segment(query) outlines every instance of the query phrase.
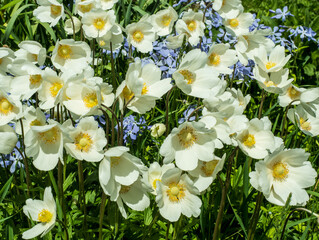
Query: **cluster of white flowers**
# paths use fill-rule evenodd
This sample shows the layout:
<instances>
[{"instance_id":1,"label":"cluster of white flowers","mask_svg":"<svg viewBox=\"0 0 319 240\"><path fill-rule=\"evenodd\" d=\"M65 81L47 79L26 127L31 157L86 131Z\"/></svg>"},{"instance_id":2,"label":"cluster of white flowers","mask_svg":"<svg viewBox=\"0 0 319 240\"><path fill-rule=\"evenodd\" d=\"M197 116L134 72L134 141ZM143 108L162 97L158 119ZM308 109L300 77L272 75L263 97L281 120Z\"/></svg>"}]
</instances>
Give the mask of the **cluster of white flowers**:
<instances>
[{"instance_id":1,"label":"cluster of white flowers","mask_svg":"<svg viewBox=\"0 0 319 240\"><path fill-rule=\"evenodd\" d=\"M249 60L255 61L254 76L260 87L269 92L279 94L279 102L282 107L299 104L297 108L288 110L288 118L306 134L316 137L319 133L319 88L306 90L292 85L293 79L288 79L289 71L284 68L290 57L282 46L276 46L265 36L270 33L263 30L248 31L253 19L252 14L244 12L240 0L215 0L212 7L221 15L226 30L238 39L234 47L228 44L212 44L207 54L196 48L185 54L173 76L176 85L184 94L202 99L204 107L199 121L186 122L173 129L161 145L159 153L164 159L164 166L154 162L148 167L138 158L129 153L129 148L122 146L110 146L105 133L93 116L100 116L116 102L123 113L126 108L142 115L155 107L156 102L173 87L171 78L161 79L161 69L152 63L143 65L139 59L129 66L124 81L115 89L100 77L96 77L91 66L93 59L89 45L84 41L69 39L58 40L49 59L53 67L40 68L46 60L46 50L36 41L23 41L16 52L4 47L0 48L0 139L7 144L1 144L0 152L6 154L12 151L18 140L16 133L23 136L27 158L33 159L33 164L38 170L47 171L54 169L60 160L63 164L64 151L75 159L99 163L99 180L104 193L117 203L123 218L128 216L123 203L133 210L142 211L150 205L149 193L156 195L156 200L161 215L170 221L177 221L182 214L188 217L199 216L202 203L199 195L209 188L224 164L227 155L215 156L215 149L221 149L226 145L238 147L249 157L257 159L256 170L250 173L250 181L253 187L263 192L269 202L283 206L292 192L291 205L304 205L309 198L304 188L314 185L316 172L308 161L309 154L300 149L284 149L284 141L272 133L272 125L268 117L249 119L243 113L250 100L250 95L244 96L241 90L228 88L224 75L233 73L233 65L239 61L246 66ZM185 38L191 46L196 46L204 35L205 27L203 13L187 10L179 20L177 13L171 6L150 16L146 15L137 22L127 25L124 31L129 44L142 53L150 52L156 39L170 34L175 26L177 36L167 36L168 46L172 48L181 47ZM113 50L121 46L124 38L122 27L118 24L112 7L117 1L76 0L75 5L76 12L82 19L74 17L65 21L65 29L68 34L76 33L82 28L86 39L95 39L100 47ZM25 214L40 223L23 234L23 238L28 239L41 234L46 234L54 225L56 214L56 205L48 187L44 194L44 202L28 199L24 210ZM34 15L40 22L47 22L54 26L65 17L64 6L55 0L37 0L39 6L34 11ZM154 125L151 135L156 138L162 135L166 130L164 125ZM36 107L25 105L35 94L37 98ZM7 124L15 122L15 131Z\"/></svg>"}]
</instances>

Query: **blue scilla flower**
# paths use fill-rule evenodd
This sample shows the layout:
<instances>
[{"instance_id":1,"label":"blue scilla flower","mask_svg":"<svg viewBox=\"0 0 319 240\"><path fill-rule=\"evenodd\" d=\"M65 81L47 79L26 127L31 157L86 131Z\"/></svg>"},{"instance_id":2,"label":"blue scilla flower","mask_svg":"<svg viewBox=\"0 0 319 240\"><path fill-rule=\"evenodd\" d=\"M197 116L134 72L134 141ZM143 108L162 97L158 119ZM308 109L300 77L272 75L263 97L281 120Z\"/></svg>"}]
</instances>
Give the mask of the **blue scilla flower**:
<instances>
[{"instance_id":1,"label":"blue scilla flower","mask_svg":"<svg viewBox=\"0 0 319 240\"><path fill-rule=\"evenodd\" d=\"M14 173L18 167L19 168L24 167L23 163L21 163L21 162L23 158L17 149L15 148L12 152L11 154L4 155L4 158L0 160L0 166L4 168L8 168L10 166L9 172ZM21 148L20 142L18 141L16 146L17 148Z\"/></svg>"},{"instance_id":2,"label":"blue scilla flower","mask_svg":"<svg viewBox=\"0 0 319 240\"><path fill-rule=\"evenodd\" d=\"M185 117L180 118L178 121L179 124L181 124L186 121L187 121L191 113L195 110L196 106L197 105L191 105L183 112L183 116ZM195 120L195 116L191 116L193 117L190 117L189 121L193 121Z\"/></svg>"},{"instance_id":3,"label":"blue scilla flower","mask_svg":"<svg viewBox=\"0 0 319 240\"><path fill-rule=\"evenodd\" d=\"M275 13L276 13L276 15L270 18L275 19L281 19L282 21L286 21L286 17L291 16L295 16L293 15L288 11L288 7L286 6L282 9L284 10L279 9L279 8L274 11L275 10L269 10L270 12Z\"/></svg>"}]
</instances>

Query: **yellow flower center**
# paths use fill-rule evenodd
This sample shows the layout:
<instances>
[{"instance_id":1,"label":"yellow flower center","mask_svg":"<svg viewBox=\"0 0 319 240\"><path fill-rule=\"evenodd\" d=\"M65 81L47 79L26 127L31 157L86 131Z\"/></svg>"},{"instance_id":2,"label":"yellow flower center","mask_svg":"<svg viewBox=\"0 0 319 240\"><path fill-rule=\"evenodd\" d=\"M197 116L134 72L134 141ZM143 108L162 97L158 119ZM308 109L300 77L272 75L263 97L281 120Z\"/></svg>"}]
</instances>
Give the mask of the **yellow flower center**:
<instances>
[{"instance_id":1,"label":"yellow flower center","mask_svg":"<svg viewBox=\"0 0 319 240\"><path fill-rule=\"evenodd\" d=\"M203 166L201 168L202 172L208 177L212 175L215 169L217 164L218 164L219 160L214 160L207 162L203 162Z\"/></svg>"},{"instance_id":2,"label":"yellow flower center","mask_svg":"<svg viewBox=\"0 0 319 240\"><path fill-rule=\"evenodd\" d=\"M277 84L276 84L272 81L266 81L263 83L267 86L265 87L277 86Z\"/></svg>"},{"instance_id":3,"label":"yellow flower center","mask_svg":"<svg viewBox=\"0 0 319 240\"><path fill-rule=\"evenodd\" d=\"M266 67L268 70L274 67L275 65L276 67L276 63L272 62L268 61L270 62L267 62Z\"/></svg>"},{"instance_id":4,"label":"yellow flower center","mask_svg":"<svg viewBox=\"0 0 319 240\"><path fill-rule=\"evenodd\" d=\"M111 160L111 166L112 168L118 165L120 161L120 157L112 157L110 158Z\"/></svg>"},{"instance_id":5,"label":"yellow flower center","mask_svg":"<svg viewBox=\"0 0 319 240\"><path fill-rule=\"evenodd\" d=\"M209 64L207 65L212 65L216 66L220 64L220 55L219 55L215 53L211 53L209 57L208 56Z\"/></svg>"},{"instance_id":6,"label":"yellow flower center","mask_svg":"<svg viewBox=\"0 0 319 240\"><path fill-rule=\"evenodd\" d=\"M288 92L288 96L293 100L295 100L299 98L301 93L296 89L292 86L290 88L289 86Z\"/></svg>"},{"instance_id":7,"label":"yellow flower center","mask_svg":"<svg viewBox=\"0 0 319 240\"><path fill-rule=\"evenodd\" d=\"M163 26L167 27L171 22L172 19L171 16L167 15L163 15L165 16L162 16L161 22Z\"/></svg>"},{"instance_id":8,"label":"yellow flower center","mask_svg":"<svg viewBox=\"0 0 319 240\"><path fill-rule=\"evenodd\" d=\"M187 24L186 22L188 30L192 32L193 31L196 29L197 25L197 24L195 20L190 20L192 21L188 21Z\"/></svg>"},{"instance_id":9,"label":"yellow flower center","mask_svg":"<svg viewBox=\"0 0 319 240\"><path fill-rule=\"evenodd\" d=\"M93 142L91 138L87 133L83 133L81 132L75 137L75 141L76 149L82 151L87 152L89 151L91 147Z\"/></svg>"},{"instance_id":10,"label":"yellow flower center","mask_svg":"<svg viewBox=\"0 0 319 240\"><path fill-rule=\"evenodd\" d=\"M6 115L10 113L11 112L12 112L14 106L12 106L14 105L10 103L7 98L2 97L0 100L0 112L2 115Z\"/></svg>"},{"instance_id":11,"label":"yellow flower center","mask_svg":"<svg viewBox=\"0 0 319 240\"><path fill-rule=\"evenodd\" d=\"M61 6L55 5L51 5L50 8L51 13L53 16L57 16L61 14L62 8Z\"/></svg>"},{"instance_id":12,"label":"yellow flower center","mask_svg":"<svg viewBox=\"0 0 319 240\"><path fill-rule=\"evenodd\" d=\"M99 43L99 45L103 47L104 45L105 47L106 43L104 40L100 40Z\"/></svg>"},{"instance_id":13,"label":"yellow flower center","mask_svg":"<svg viewBox=\"0 0 319 240\"><path fill-rule=\"evenodd\" d=\"M55 84L54 82L50 88L50 92L52 97L56 97L58 93L63 86L63 84L59 82L55 82Z\"/></svg>"},{"instance_id":14,"label":"yellow flower center","mask_svg":"<svg viewBox=\"0 0 319 240\"><path fill-rule=\"evenodd\" d=\"M156 185L157 181L161 182L161 179L155 179L152 184L154 190L156 190Z\"/></svg>"},{"instance_id":15,"label":"yellow flower center","mask_svg":"<svg viewBox=\"0 0 319 240\"><path fill-rule=\"evenodd\" d=\"M194 129L190 127L187 126L181 130L177 135L180 143L184 148L188 148L192 146L197 140L197 137Z\"/></svg>"},{"instance_id":16,"label":"yellow flower center","mask_svg":"<svg viewBox=\"0 0 319 240\"><path fill-rule=\"evenodd\" d=\"M46 223L50 222L53 216L53 215L49 210L45 209L44 209L39 213L38 214L38 221L43 222L41 223Z\"/></svg>"},{"instance_id":17,"label":"yellow flower center","mask_svg":"<svg viewBox=\"0 0 319 240\"><path fill-rule=\"evenodd\" d=\"M194 75L191 71L187 70L180 70L179 73L183 75L184 78L187 82L187 84L192 84L195 80L196 77L195 74Z\"/></svg>"},{"instance_id":18,"label":"yellow flower center","mask_svg":"<svg viewBox=\"0 0 319 240\"><path fill-rule=\"evenodd\" d=\"M134 93L126 86L125 86L122 92L124 98L127 103L134 95Z\"/></svg>"},{"instance_id":19,"label":"yellow flower center","mask_svg":"<svg viewBox=\"0 0 319 240\"><path fill-rule=\"evenodd\" d=\"M132 34L134 40L139 43L140 42L144 39L144 34L140 31L138 30L134 32L133 35Z\"/></svg>"},{"instance_id":20,"label":"yellow flower center","mask_svg":"<svg viewBox=\"0 0 319 240\"><path fill-rule=\"evenodd\" d=\"M285 180L288 176L289 171L286 163L278 162L272 166L272 174L275 180L280 181L281 181Z\"/></svg>"},{"instance_id":21,"label":"yellow flower center","mask_svg":"<svg viewBox=\"0 0 319 240\"><path fill-rule=\"evenodd\" d=\"M31 56L33 60L34 61L38 61L38 55L36 54L31 54Z\"/></svg>"},{"instance_id":22,"label":"yellow flower center","mask_svg":"<svg viewBox=\"0 0 319 240\"><path fill-rule=\"evenodd\" d=\"M168 195L170 201L173 202L177 202L185 197L185 186L183 184L179 184L172 182L174 183L169 184L169 189L166 190L166 194Z\"/></svg>"},{"instance_id":23,"label":"yellow flower center","mask_svg":"<svg viewBox=\"0 0 319 240\"><path fill-rule=\"evenodd\" d=\"M230 19L228 22L231 27L235 28L239 25L239 21L236 19Z\"/></svg>"},{"instance_id":24,"label":"yellow flower center","mask_svg":"<svg viewBox=\"0 0 319 240\"><path fill-rule=\"evenodd\" d=\"M64 59L69 59L72 53L71 47L68 45L59 45L57 53L58 53L58 56Z\"/></svg>"},{"instance_id":25,"label":"yellow flower center","mask_svg":"<svg viewBox=\"0 0 319 240\"><path fill-rule=\"evenodd\" d=\"M93 24L96 29L101 30L103 29L106 23L105 23L104 19L100 18L97 18L96 20L95 18Z\"/></svg>"},{"instance_id":26,"label":"yellow flower center","mask_svg":"<svg viewBox=\"0 0 319 240\"><path fill-rule=\"evenodd\" d=\"M146 83L143 83L143 86L141 94L143 94L141 95L147 94L148 90L148 85L147 87Z\"/></svg>"},{"instance_id":27,"label":"yellow flower center","mask_svg":"<svg viewBox=\"0 0 319 240\"><path fill-rule=\"evenodd\" d=\"M1 57L0 60L0 65L1 65L3 61Z\"/></svg>"},{"instance_id":28,"label":"yellow flower center","mask_svg":"<svg viewBox=\"0 0 319 240\"><path fill-rule=\"evenodd\" d=\"M301 117L300 118L300 125L301 129L308 131L312 130L311 129L311 125L310 122L306 121Z\"/></svg>"},{"instance_id":29,"label":"yellow flower center","mask_svg":"<svg viewBox=\"0 0 319 240\"><path fill-rule=\"evenodd\" d=\"M85 13L91 11L92 7L93 9L93 4L91 3L89 4L82 4L80 5L79 3L79 10L83 13Z\"/></svg>"},{"instance_id":30,"label":"yellow flower center","mask_svg":"<svg viewBox=\"0 0 319 240\"><path fill-rule=\"evenodd\" d=\"M35 85L39 84L42 80L42 76L40 74L36 74L34 75L30 75L29 80L31 85Z\"/></svg>"},{"instance_id":31,"label":"yellow flower center","mask_svg":"<svg viewBox=\"0 0 319 240\"><path fill-rule=\"evenodd\" d=\"M53 144L60 140L60 130L56 127L54 127L49 130L44 132L39 133L39 139L43 142L47 144Z\"/></svg>"},{"instance_id":32,"label":"yellow flower center","mask_svg":"<svg viewBox=\"0 0 319 240\"><path fill-rule=\"evenodd\" d=\"M256 142L255 139L254 135L250 134L247 134L242 140L243 144L248 147L250 148L254 146Z\"/></svg>"},{"instance_id":33,"label":"yellow flower center","mask_svg":"<svg viewBox=\"0 0 319 240\"><path fill-rule=\"evenodd\" d=\"M119 193L121 194L125 194L126 193L130 190L131 186L129 186L121 185L121 188Z\"/></svg>"},{"instance_id":34,"label":"yellow flower center","mask_svg":"<svg viewBox=\"0 0 319 240\"><path fill-rule=\"evenodd\" d=\"M84 96L83 101L85 106L89 108L92 108L98 105L98 101L96 93L92 92L94 93L89 93Z\"/></svg>"},{"instance_id":35,"label":"yellow flower center","mask_svg":"<svg viewBox=\"0 0 319 240\"><path fill-rule=\"evenodd\" d=\"M43 124L38 120L37 119L33 120L30 124L30 126L42 126Z\"/></svg>"}]
</instances>

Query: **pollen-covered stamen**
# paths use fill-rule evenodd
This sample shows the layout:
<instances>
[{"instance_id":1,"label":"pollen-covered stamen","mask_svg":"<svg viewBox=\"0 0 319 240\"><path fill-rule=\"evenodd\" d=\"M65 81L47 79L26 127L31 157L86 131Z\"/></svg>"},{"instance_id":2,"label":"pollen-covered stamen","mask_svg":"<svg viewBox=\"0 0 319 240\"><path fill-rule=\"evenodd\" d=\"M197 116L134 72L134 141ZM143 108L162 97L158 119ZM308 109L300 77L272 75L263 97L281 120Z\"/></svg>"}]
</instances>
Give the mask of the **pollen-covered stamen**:
<instances>
[{"instance_id":1,"label":"pollen-covered stamen","mask_svg":"<svg viewBox=\"0 0 319 240\"><path fill-rule=\"evenodd\" d=\"M38 85L41 81L42 83L42 78L41 74L36 74L34 75L30 75L29 80L31 85Z\"/></svg>"},{"instance_id":2,"label":"pollen-covered stamen","mask_svg":"<svg viewBox=\"0 0 319 240\"><path fill-rule=\"evenodd\" d=\"M104 27L106 23L104 19L102 18L95 18L93 23L94 27L98 30L102 30Z\"/></svg>"},{"instance_id":3,"label":"pollen-covered stamen","mask_svg":"<svg viewBox=\"0 0 319 240\"><path fill-rule=\"evenodd\" d=\"M238 26L239 25L239 21L236 19L232 19L228 20L229 25L234 28Z\"/></svg>"},{"instance_id":4,"label":"pollen-covered stamen","mask_svg":"<svg viewBox=\"0 0 319 240\"><path fill-rule=\"evenodd\" d=\"M305 120L301 117L300 118L300 128L306 131L310 131L311 130L311 126L310 122L309 122Z\"/></svg>"},{"instance_id":5,"label":"pollen-covered stamen","mask_svg":"<svg viewBox=\"0 0 319 240\"><path fill-rule=\"evenodd\" d=\"M212 175L215 169L217 164L218 164L219 160L214 160L207 162L203 162L203 164L201 168L202 172L208 177Z\"/></svg>"},{"instance_id":6,"label":"pollen-covered stamen","mask_svg":"<svg viewBox=\"0 0 319 240\"><path fill-rule=\"evenodd\" d=\"M144 34L140 31L138 30L134 32L132 36L135 41L139 43L144 39Z\"/></svg>"},{"instance_id":7,"label":"pollen-covered stamen","mask_svg":"<svg viewBox=\"0 0 319 240\"><path fill-rule=\"evenodd\" d=\"M299 98L301 94L299 91L292 86L290 88L289 86L287 93L288 91L288 96L293 100L299 99Z\"/></svg>"},{"instance_id":8,"label":"pollen-covered stamen","mask_svg":"<svg viewBox=\"0 0 319 240\"><path fill-rule=\"evenodd\" d=\"M147 94L148 90L148 85L147 87L146 83L143 83L143 87L141 93L143 95Z\"/></svg>"},{"instance_id":9,"label":"pollen-covered stamen","mask_svg":"<svg viewBox=\"0 0 319 240\"><path fill-rule=\"evenodd\" d=\"M254 146L256 142L255 139L254 135L250 134L247 134L247 136L246 134L242 140L242 143L246 146L250 148Z\"/></svg>"},{"instance_id":10,"label":"pollen-covered stamen","mask_svg":"<svg viewBox=\"0 0 319 240\"><path fill-rule=\"evenodd\" d=\"M266 67L268 70L276 66L276 63L270 61L266 63Z\"/></svg>"},{"instance_id":11,"label":"pollen-covered stamen","mask_svg":"<svg viewBox=\"0 0 319 240\"><path fill-rule=\"evenodd\" d=\"M89 4L82 4L80 5L79 3L78 7L81 12L84 13L91 11L92 7L93 9L93 4L91 3Z\"/></svg>"},{"instance_id":12,"label":"pollen-covered stamen","mask_svg":"<svg viewBox=\"0 0 319 240\"><path fill-rule=\"evenodd\" d=\"M43 124L38 120L37 119L33 120L30 124L30 126L42 126Z\"/></svg>"},{"instance_id":13,"label":"pollen-covered stamen","mask_svg":"<svg viewBox=\"0 0 319 240\"><path fill-rule=\"evenodd\" d=\"M166 27L170 25L168 24L170 24L172 19L171 16L167 15L163 15L165 16L162 16L161 21L162 25Z\"/></svg>"},{"instance_id":14,"label":"pollen-covered stamen","mask_svg":"<svg viewBox=\"0 0 319 240\"><path fill-rule=\"evenodd\" d=\"M33 61L36 61L34 62L38 61L38 55L36 54L31 54L31 59L32 57Z\"/></svg>"},{"instance_id":15,"label":"pollen-covered stamen","mask_svg":"<svg viewBox=\"0 0 319 240\"><path fill-rule=\"evenodd\" d=\"M47 144L53 144L59 141L60 139L60 129L56 128L58 127L54 127L49 130L44 132L40 132L39 135L39 139L43 142Z\"/></svg>"},{"instance_id":16,"label":"pollen-covered stamen","mask_svg":"<svg viewBox=\"0 0 319 240\"><path fill-rule=\"evenodd\" d=\"M274 178L274 180L281 181L285 180L288 176L289 171L286 163L278 162L272 166L272 174Z\"/></svg>"},{"instance_id":17,"label":"pollen-covered stamen","mask_svg":"<svg viewBox=\"0 0 319 240\"><path fill-rule=\"evenodd\" d=\"M59 82L54 82L50 88L50 92L52 97L56 97L58 93L63 86L63 84Z\"/></svg>"},{"instance_id":18,"label":"pollen-covered stamen","mask_svg":"<svg viewBox=\"0 0 319 240\"><path fill-rule=\"evenodd\" d=\"M121 194L125 194L126 193L130 190L131 186L129 186L121 185L121 188L119 193Z\"/></svg>"},{"instance_id":19,"label":"pollen-covered stamen","mask_svg":"<svg viewBox=\"0 0 319 240\"><path fill-rule=\"evenodd\" d=\"M179 201L185 197L185 188L184 184L177 183L173 182L174 183L169 184L169 188L166 191L167 196L168 196L170 201L174 202L178 202Z\"/></svg>"},{"instance_id":20,"label":"pollen-covered stamen","mask_svg":"<svg viewBox=\"0 0 319 240\"><path fill-rule=\"evenodd\" d=\"M62 8L61 6L55 5L51 5L50 8L51 13L53 16L57 16L61 14Z\"/></svg>"},{"instance_id":21,"label":"pollen-covered stamen","mask_svg":"<svg viewBox=\"0 0 319 240\"><path fill-rule=\"evenodd\" d=\"M53 215L50 211L46 209L42 209L42 211L38 213L38 221L42 222L43 223L47 223L51 221L53 216Z\"/></svg>"},{"instance_id":22,"label":"pollen-covered stamen","mask_svg":"<svg viewBox=\"0 0 319 240\"><path fill-rule=\"evenodd\" d=\"M101 47L105 46L106 44L107 43L103 40L101 40L98 42Z\"/></svg>"},{"instance_id":23,"label":"pollen-covered stamen","mask_svg":"<svg viewBox=\"0 0 319 240\"><path fill-rule=\"evenodd\" d=\"M132 97L133 99L134 93L126 86L125 86L122 92L124 98L127 103Z\"/></svg>"},{"instance_id":24,"label":"pollen-covered stamen","mask_svg":"<svg viewBox=\"0 0 319 240\"><path fill-rule=\"evenodd\" d=\"M72 50L70 46L68 45L59 45L57 53L59 57L63 58L64 59L69 59L72 53Z\"/></svg>"},{"instance_id":25,"label":"pollen-covered stamen","mask_svg":"<svg viewBox=\"0 0 319 240\"><path fill-rule=\"evenodd\" d=\"M92 108L98 105L98 103L97 94L93 92L91 93L86 94L83 98L84 105L89 108Z\"/></svg>"},{"instance_id":26,"label":"pollen-covered stamen","mask_svg":"<svg viewBox=\"0 0 319 240\"><path fill-rule=\"evenodd\" d=\"M212 65L216 66L220 64L220 55L219 55L215 53L211 53L209 57L208 58L208 65Z\"/></svg>"},{"instance_id":27,"label":"pollen-covered stamen","mask_svg":"<svg viewBox=\"0 0 319 240\"><path fill-rule=\"evenodd\" d=\"M191 21L186 22L188 30L192 32L193 31L196 29L197 25L196 21L195 20L191 20Z\"/></svg>"},{"instance_id":28,"label":"pollen-covered stamen","mask_svg":"<svg viewBox=\"0 0 319 240\"><path fill-rule=\"evenodd\" d=\"M179 73L183 75L184 78L187 82L187 84L191 84L195 81L196 77L195 74L188 70L180 70Z\"/></svg>"},{"instance_id":29,"label":"pollen-covered stamen","mask_svg":"<svg viewBox=\"0 0 319 240\"><path fill-rule=\"evenodd\" d=\"M10 101L4 97L0 98L0 112L2 115L6 115L12 112L13 108L14 107L12 103L8 102Z\"/></svg>"},{"instance_id":30,"label":"pollen-covered stamen","mask_svg":"<svg viewBox=\"0 0 319 240\"><path fill-rule=\"evenodd\" d=\"M161 179L156 178L153 182L152 185L154 190L156 190L156 184L158 181L161 182Z\"/></svg>"},{"instance_id":31,"label":"pollen-covered stamen","mask_svg":"<svg viewBox=\"0 0 319 240\"><path fill-rule=\"evenodd\" d=\"M75 141L76 149L77 149L83 152L88 152L90 150L93 143L92 139L90 135L86 133L82 133L82 132L75 137Z\"/></svg>"},{"instance_id":32,"label":"pollen-covered stamen","mask_svg":"<svg viewBox=\"0 0 319 240\"><path fill-rule=\"evenodd\" d=\"M118 165L120 161L120 157L112 157L110 158L111 162L111 166L112 168Z\"/></svg>"},{"instance_id":33,"label":"pollen-covered stamen","mask_svg":"<svg viewBox=\"0 0 319 240\"><path fill-rule=\"evenodd\" d=\"M3 60L4 59L0 58L0 66L2 64Z\"/></svg>"},{"instance_id":34,"label":"pollen-covered stamen","mask_svg":"<svg viewBox=\"0 0 319 240\"><path fill-rule=\"evenodd\" d=\"M277 84L276 84L272 81L268 80L270 81L266 81L263 83L267 86L265 87L277 86Z\"/></svg>"},{"instance_id":35,"label":"pollen-covered stamen","mask_svg":"<svg viewBox=\"0 0 319 240\"><path fill-rule=\"evenodd\" d=\"M177 135L179 140L179 142L184 148L188 148L192 146L197 140L197 136L195 130L192 128L187 126L181 130Z\"/></svg>"}]
</instances>

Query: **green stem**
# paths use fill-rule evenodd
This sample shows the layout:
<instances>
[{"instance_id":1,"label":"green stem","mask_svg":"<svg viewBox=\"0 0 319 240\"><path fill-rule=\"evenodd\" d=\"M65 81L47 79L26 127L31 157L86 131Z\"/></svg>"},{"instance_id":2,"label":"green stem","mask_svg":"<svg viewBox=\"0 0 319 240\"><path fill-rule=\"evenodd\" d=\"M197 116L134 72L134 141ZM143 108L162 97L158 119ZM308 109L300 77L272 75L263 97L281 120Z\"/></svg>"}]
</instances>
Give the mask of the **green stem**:
<instances>
[{"instance_id":1,"label":"green stem","mask_svg":"<svg viewBox=\"0 0 319 240\"><path fill-rule=\"evenodd\" d=\"M82 204L80 200L80 203L83 208L84 217L83 224L83 229L84 233L88 232L87 231L87 212L86 205L85 194L84 181L83 166L82 161L78 160L78 173L79 181L80 197L82 194L81 201L82 199ZM85 235L87 234L83 234Z\"/></svg>"},{"instance_id":2,"label":"green stem","mask_svg":"<svg viewBox=\"0 0 319 240\"><path fill-rule=\"evenodd\" d=\"M167 94L166 98L165 107L166 105L165 119L166 131L165 136L167 137L170 131L169 126L169 100L170 95L175 87L175 84L169 91Z\"/></svg>"},{"instance_id":3,"label":"green stem","mask_svg":"<svg viewBox=\"0 0 319 240\"><path fill-rule=\"evenodd\" d=\"M248 240L253 240L254 238L255 232L259 217L259 213L263 198L263 193L261 192L259 192L257 196L256 202L256 206L251 220L248 232Z\"/></svg>"},{"instance_id":4,"label":"green stem","mask_svg":"<svg viewBox=\"0 0 319 240\"><path fill-rule=\"evenodd\" d=\"M103 221L104 215L106 204L106 195L102 189L102 196L100 208L99 219L99 240L102 240L102 235Z\"/></svg>"},{"instance_id":5,"label":"green stem","mask_svg":"<svg viewBox=\"0 0 319 240\"><path fill-rule=\"evenodd\" d=\"M258 118L260 119L262 116L262 110L264 102L266 95L265 91L264 90L263 88L262 93L262 97L258 113Z\"/></svg>"}]
</instances>

